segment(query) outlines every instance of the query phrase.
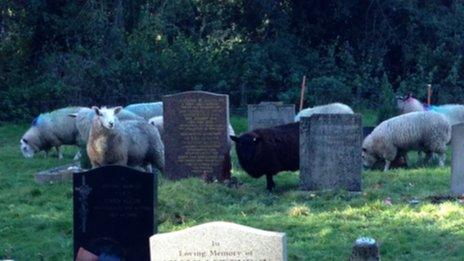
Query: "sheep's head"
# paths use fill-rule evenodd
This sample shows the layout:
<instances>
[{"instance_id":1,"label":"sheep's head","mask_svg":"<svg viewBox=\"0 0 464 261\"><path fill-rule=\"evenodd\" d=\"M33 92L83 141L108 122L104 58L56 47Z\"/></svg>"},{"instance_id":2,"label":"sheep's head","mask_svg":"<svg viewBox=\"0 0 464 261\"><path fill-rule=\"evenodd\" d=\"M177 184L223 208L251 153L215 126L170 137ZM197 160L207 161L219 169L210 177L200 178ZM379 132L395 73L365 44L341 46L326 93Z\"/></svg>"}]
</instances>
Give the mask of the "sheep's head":
<instances>
[{"instance_id":1,"label":"sheep's head","mask_svg":"<svg viewBox=\"0 0 464 261\"><path fill-rule=\"evenodd\" d=\"M95 106L91 107L95 112L98 119L103 127L107 129L113 129L116 125L118 121L118 119L116 116L122 109L123 108L119 106L114 108L110 108L102 107L101 109Z\"/></svg>"},{"instance_id":2,"label":"sheep's head","mask_svg":"<svg viewBox=\"0 0 464 261\"><path fill-rule=\"evenodd\" d=\"M245 134L244 134L239 137L234 136L230 136L231 140L235 142L236 144L236 149L239 160L244 160L249 161L253 159L258 151L260 151L260 149L262 142L262 138L257 135L258 134L252 133L247 133Z\"/></svg>"},{"instance_id":3,"label":"sheep's head","mask_svg":"<svg viewBox=\"0 0 464 261\"><path fill-rule=\"evenodd\" d=\"M23 137L20 141L20 148L22 153L25 158L33 158L34 154L39 150L34 146L32 145L28 139L24 138Z\"/></svg>"},{"instance_id":4,"label":"sheep's head","mask_svg":"<svg viewBox=\"0 0 464 261\"><path fill-rule=\"evenodd\" d=\"M372 168L379 159L378 158L376 155L376 154L373 149L372 139L371 135L368 135L365 139L362 146L362 158L363 166L367 168Z\"/></svg>"}]
</instances>

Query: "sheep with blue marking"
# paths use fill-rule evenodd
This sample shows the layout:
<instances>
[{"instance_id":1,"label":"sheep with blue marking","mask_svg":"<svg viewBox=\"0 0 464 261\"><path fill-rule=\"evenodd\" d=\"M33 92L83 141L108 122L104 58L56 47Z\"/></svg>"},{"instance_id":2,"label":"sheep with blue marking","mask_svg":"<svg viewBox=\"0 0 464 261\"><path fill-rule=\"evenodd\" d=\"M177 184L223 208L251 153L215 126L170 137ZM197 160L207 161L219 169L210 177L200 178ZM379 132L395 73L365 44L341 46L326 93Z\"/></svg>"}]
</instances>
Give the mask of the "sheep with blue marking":
<instances>
[{"instance_id":1,"label":"sheep with blue marking","mask_svg":"<svg viewBox=\"0 0 464 261\"><path fill-rule=\"evenodd\" d=\"M52 147L56 148L60 160L63 156L59 146L64 145L77 145L78 141L78 131L75 124L75 120L67 116L72 113L76 113L83 107L68 107L41 114L34 119L31 126L22 137L20 141L20 148L24 157L27 158L32 158L34 154L44 150L47 154Z\"/></svg>"},{"instance_id":2,"label":"sheep with blue marking","mask_svg":"<svg viewBox=\"0 0 464 261\"><path fill-rule=\"evenodd\" d=\"M353 114L354 112L349 106L341 103L333 103L329 104L312 107L309 107L302 110L295 116L295 122L299 122L301 117L309 117L314 114Z\"/></svg>"},{"instance_id":3,"label":"sheep with blue marking","mask_svg":"<svg viewBox=\"0 0 464 261\"><path fill-rule=\"evenodd\" d=\"M418 100L413 97L411 93L404 97L397 97L397 107L400 113L403 114L415 111L430 111L440 113L445 116L452 126L460 123L464 122L464 105L456 104L435 105L431 105L423 104Z\"/></svg>"},{"instance_id":4,"label":"sheep with blue marking","mask_svg":"<svg viewBox=\"0 0 464 261\"><path fill-rule=\"evenodd\" d=\"M104 108L92 107L95 112L87 144L87 153L93 168L108 165L118 165L139 166L146 165L149 172L152 172L152 164L162 172L164 169L164 147L159 132L146 121L134 120L130 120L120 121L116 115L121 112L122 107L110 108L102 107Z\"/></svg>"},{"instance_id":5,"label":"sheep with blue marking","mask_svg":"<svg viewBox=\"0 0 464 261\"><path fill-rule=\"evenodd\" d=\"M162 116L163 114L163 103L161 102L152 102L150 103L138 103L129 105L123 108L125 109L125 110L133 113L143 118L147 121L152 118L158 116Z\"/></svg>"},{"instance_id":6,"label":"sheep with blue marking","mask_svg":"<svg viewBox=\"0 0 464 261\"><path fill-rule=\"evenodd\" d=\"M388 170L392 161L398 156L406 156L408 151L421 151L426 153L426 162L430 161L434 152L439 155L439 166L444 166L446 155L446 146L449 142L451 138L451 125L444 115L434 112L412 112L394 117L383 122L376 127L373 132L364 139L362 147L362 155L363 165L368 168L372 167L378 162L385 162L384 171Z\"/></svg>"}]
</instances>

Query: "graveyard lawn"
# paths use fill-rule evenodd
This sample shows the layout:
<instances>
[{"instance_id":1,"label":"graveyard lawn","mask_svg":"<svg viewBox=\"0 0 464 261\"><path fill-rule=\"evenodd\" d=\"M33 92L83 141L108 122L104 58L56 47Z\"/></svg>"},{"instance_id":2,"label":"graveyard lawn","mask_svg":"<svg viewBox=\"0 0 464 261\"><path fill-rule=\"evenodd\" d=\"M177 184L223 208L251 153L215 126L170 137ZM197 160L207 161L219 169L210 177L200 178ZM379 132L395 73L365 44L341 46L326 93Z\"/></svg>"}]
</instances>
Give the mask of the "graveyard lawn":
<instances>
[{"instance_id":1,"label":"graveyard lawn","mask_svg":"<svg viewBox=\"0 0 464 261\"><path fill-rule=\"evenodd\" d=\"M433 260L445 258L449 260L460 260L464 254L464 206L457 199L434 203L440 199L437 195L445 195L449 192L450 168L423 168L415 165L411 169L393 170L386 173L371 171L363 173L363 193L355 194L342 191L313 193L298 191L298 173L282 173L275 178L277 189L270 195L265 189L265 179L253 179L239 169L234 155L234 175L241 184L236 189L217 184L204 184L201 180L191 179L173 182L160 178L159 197L159 232L174 231L206 222L220 220L233 222L266 230L286 232L288 240L289 260L345 260L349 257L354 240L361 236L372 236L381 243L381 257L385 260ZM34 182L34 174L38 171L72 162L75 150L70 147L64 150L64 159L38 157L32 160L23 159L19 149L19 139L27 125L3 124L0 128L0 259L31 260L72 260L72 183L39 185ZM238 134L246 129L245 118L232 117L232 122ZM412 204L412 199L417 199L420 203Z\"/></svg>"}]
</instances>

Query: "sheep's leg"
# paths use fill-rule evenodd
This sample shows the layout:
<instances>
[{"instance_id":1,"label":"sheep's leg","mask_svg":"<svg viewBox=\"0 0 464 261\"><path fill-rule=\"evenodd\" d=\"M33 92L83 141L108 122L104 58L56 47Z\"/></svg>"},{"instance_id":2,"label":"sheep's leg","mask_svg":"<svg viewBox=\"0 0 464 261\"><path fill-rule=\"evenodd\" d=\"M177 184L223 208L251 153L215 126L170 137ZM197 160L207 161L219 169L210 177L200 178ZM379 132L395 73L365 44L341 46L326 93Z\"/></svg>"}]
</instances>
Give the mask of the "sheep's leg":
<instances>
[{"instance_id":1,"label":"sheep's leg","mask_svg":"<svg viewBox=\"0 0 464 261\"><path fill-rule=\"evenodd\" d=\"M444 167L445 166L446 154L447 153L441 153L438 155L439 159L439 165L440 167Z\"/></svg>"},{"instance_id":2,"label":"sheep's leg","mask_svg":"<svg viewBox=\"0 0 464 261\"><path fill-rule=\"evenodd\" d=\"M75 155L73 159L75 161L76 161L80 159L82 155L80 150L78 150L78 151Z\"/></svg>"},{"instance_id":3,"label":"sheep's leg","mask_svg":"<svg viewBox=\"0 0 464 261\"><path fill-rule=\"evenodd\" d=\"M147 164L146 169L147 172L152 173L153 173L153 169L151 164Z\"/></svg>"},{"instance_id":4,"label":"sheep's leg","mask_svg":"<svg viewBox=\"0 0 464 261\"><path fill-rule=\"evenodd\" d=\"M431 160L433 156L433 153L431 152L426 152L426 156L424 161L426 165L430 164Z\"/></svg>"},{"instance_id":5,"label":"sheep's leg","mask_svg":"<svg viewBox=\"0 0 464 261\"><path fill-rule=\"evenodd\" d=\"M63 155L61 151L59 146L55 146L56 152L57 150L58 157L59 159L63 159Z\"/></svg>"},{"instance_id":6,"label":"sheep's leg","mask_svg":"<svg viewBox=\"0 0 464 261\"><path fill-rule=\"evenodd\" d=\"M271 191L275 188L275 184L273 180L273 175L267 174L266 176L267 184L267 188L270 192Z\"/></svg>"},{"instance_id":7,"label":"sheep's leg","mask_svg":"<svg viewBox=\"0 0 464 261\"><path fill-rule=\"evenodd\" d=\"M385 160L384 172L388 171L390 167L391 163L392 162L386 159Z\"/></svg>"}]
</instances>

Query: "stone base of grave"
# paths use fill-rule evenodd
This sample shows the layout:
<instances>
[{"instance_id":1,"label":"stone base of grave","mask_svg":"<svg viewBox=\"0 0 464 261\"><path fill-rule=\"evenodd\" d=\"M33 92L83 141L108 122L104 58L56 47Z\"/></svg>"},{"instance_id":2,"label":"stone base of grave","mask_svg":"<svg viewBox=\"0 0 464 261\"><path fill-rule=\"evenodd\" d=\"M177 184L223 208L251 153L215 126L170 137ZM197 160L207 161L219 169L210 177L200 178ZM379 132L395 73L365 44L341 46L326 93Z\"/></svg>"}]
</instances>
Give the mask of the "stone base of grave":
<instances>
[{"instance_id":1,"label":"stone base of grave","mask_svg":"<svg viewBox=\"0 0 464 261\"><path fill-rule=\"evenodd\" d=\"M79 164L69 164L67 165L61 166L47 170L36 173L35 177L35 181L40 184L55 183L62 183L70 181L72 181L73 174L77 172L82 172L83 170L80 166Z\"/></svg>"},{"instance_id":2,"label":"stone base of grave","mask_svg":"<svg viewBox=\"0 0 464 261\"><path fill-rule=\"evenodd\" d=\"M362 238L358 238L353 245L352 254L349 259L351 261L376 261L380 260L380 255L379 246L375 239L371 238L363 237Z\"/></svg>"}]
</instances>

